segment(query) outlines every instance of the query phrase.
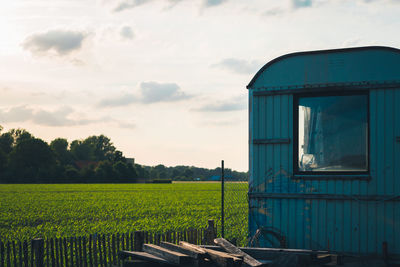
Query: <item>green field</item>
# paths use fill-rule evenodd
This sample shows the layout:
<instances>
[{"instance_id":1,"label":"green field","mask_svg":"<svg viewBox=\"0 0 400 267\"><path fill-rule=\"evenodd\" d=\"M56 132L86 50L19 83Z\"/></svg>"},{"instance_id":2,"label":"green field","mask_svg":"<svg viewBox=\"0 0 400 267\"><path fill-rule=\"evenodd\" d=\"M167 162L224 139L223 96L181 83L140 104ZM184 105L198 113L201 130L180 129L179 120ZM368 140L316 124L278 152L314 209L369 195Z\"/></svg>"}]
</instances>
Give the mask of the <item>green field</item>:
<instances>
[{"instance_id":1,"label":"green field","mask_svg":"<svg viewBox=\"0 0 400 267\"><path fill-rule=\"evenodd\" d=\"M0 185L0 239L7 240L23 240L35 237L60 237L81 236L96 233L116 233L131 232L137 230L144 230L161 233L171 230L182 230L190 228L202 228L206 226L208 219L215 219L218 226L220 222L220 201L221 196L219 183L199 183L147 184L88 184L26 185ZM244 202L235 204L245 208L247 204ZM243 229L235 229L238 235Z\"/></svg>"}]
</instances>

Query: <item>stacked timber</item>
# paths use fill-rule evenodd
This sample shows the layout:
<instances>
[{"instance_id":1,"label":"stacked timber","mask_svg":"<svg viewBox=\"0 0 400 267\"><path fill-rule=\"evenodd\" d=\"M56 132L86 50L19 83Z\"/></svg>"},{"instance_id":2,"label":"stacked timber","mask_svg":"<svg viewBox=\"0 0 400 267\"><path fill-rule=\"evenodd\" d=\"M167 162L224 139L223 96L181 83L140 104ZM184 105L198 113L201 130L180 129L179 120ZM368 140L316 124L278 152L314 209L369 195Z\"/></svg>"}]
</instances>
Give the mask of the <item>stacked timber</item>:
<instances>
[{"instance_id":1,"label":"stacked timber","mask_svg":"<svg viewBox=\"0 0 400 267\"><path fill-rule=\"evenodd\" d=\"M124 267L138 267L161 266L179 266L210 267L233 267L248 266L255 267L268 266L268 264L262 263L253 258L226 240L221 238L213 240L219 246L219 250L201 247L184 241L179 242L179 245L167 242L161 242L160 246L151 244L143 244L142 251L119 251L119 257L124 260ZM134 260L126 261L127 258L131 258Z\"/></svg>"}]
</instances>

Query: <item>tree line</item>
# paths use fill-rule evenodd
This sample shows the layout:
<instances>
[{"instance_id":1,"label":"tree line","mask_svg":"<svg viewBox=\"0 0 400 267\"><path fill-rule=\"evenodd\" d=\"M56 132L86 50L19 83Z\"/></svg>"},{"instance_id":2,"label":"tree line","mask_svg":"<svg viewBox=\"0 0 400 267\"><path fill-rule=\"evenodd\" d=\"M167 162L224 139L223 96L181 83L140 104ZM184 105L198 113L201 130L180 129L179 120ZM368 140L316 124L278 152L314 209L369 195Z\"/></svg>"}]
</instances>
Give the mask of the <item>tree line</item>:
<instances>
[{"instance_id":1,"label":"tree line","mask_svg":"<svg viewBox=\"0 0 400 267\"><path fill-rule=\"evenodd\" d=\"M0 183L129 183L154 179L189 180L206 180L221 173L220 168L213 169L199 168L191 166L185 166L167 167L163 165L151 166L146 166L134 163L125 157L121 151L117 150L109 138L103 135L91 136L81 140L74 140L70 143L64 138L57 138L48 143L34 136L25 129L12 129L7 132L2 132L3 128L0 125ZM247 180L247 173L233 171L227 168L224 173L233 180Z\"/></svg>"}]
</instances>

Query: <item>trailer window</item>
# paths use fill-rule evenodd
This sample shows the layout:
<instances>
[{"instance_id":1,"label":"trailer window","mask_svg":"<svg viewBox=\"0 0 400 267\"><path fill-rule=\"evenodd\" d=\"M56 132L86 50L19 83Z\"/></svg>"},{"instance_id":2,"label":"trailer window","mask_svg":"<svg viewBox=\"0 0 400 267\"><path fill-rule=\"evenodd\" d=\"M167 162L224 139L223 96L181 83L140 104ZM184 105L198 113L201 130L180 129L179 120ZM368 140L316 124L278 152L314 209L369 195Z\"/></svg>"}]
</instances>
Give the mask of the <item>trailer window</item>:
<instances>
[{"instance_id":1,"label":"trailer window","mask_svg":"<svg viewBox=\"0 0 400 267\"><path fill-rule=\"evenodd\" d=\"M298 150L298 172L364 172L368 171L368 94L361 95L320 96L304 97L299 97L297 102L298 120Z\"/></svg>"}]
</instances>

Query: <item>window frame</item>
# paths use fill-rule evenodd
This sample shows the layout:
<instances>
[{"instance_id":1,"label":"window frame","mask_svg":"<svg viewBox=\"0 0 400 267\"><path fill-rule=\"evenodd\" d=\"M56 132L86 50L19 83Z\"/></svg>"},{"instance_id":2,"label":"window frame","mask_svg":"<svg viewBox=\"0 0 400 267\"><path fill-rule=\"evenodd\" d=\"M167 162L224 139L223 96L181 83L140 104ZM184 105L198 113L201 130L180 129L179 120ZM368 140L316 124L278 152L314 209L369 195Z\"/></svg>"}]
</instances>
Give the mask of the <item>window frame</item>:
<instances>
[{"instance_id":1,"label":"window frame","mask_svg":"<svg viewBox=\"0 0 400 267\"><path fill-rule=\"evenodd\" d=\"M352 176L357 177L370 174L370 149L371 145L370 134L370 97L369 90L345 91L338 92L337 90L335 91L321 91L310 93L301 93L293 95L293 173L295 176L299 176L303 175L313 177L321 176L325 176L334 179L337 177L345 175L350 177ZM299 142L299 99L306 97L310 98L315 97L343 96L356 96L359 95L363 95L367 97L367 153L367 170L363 171L300 171L298 166L299 162L298 148Z\"/></svg>"}]
</instances>

